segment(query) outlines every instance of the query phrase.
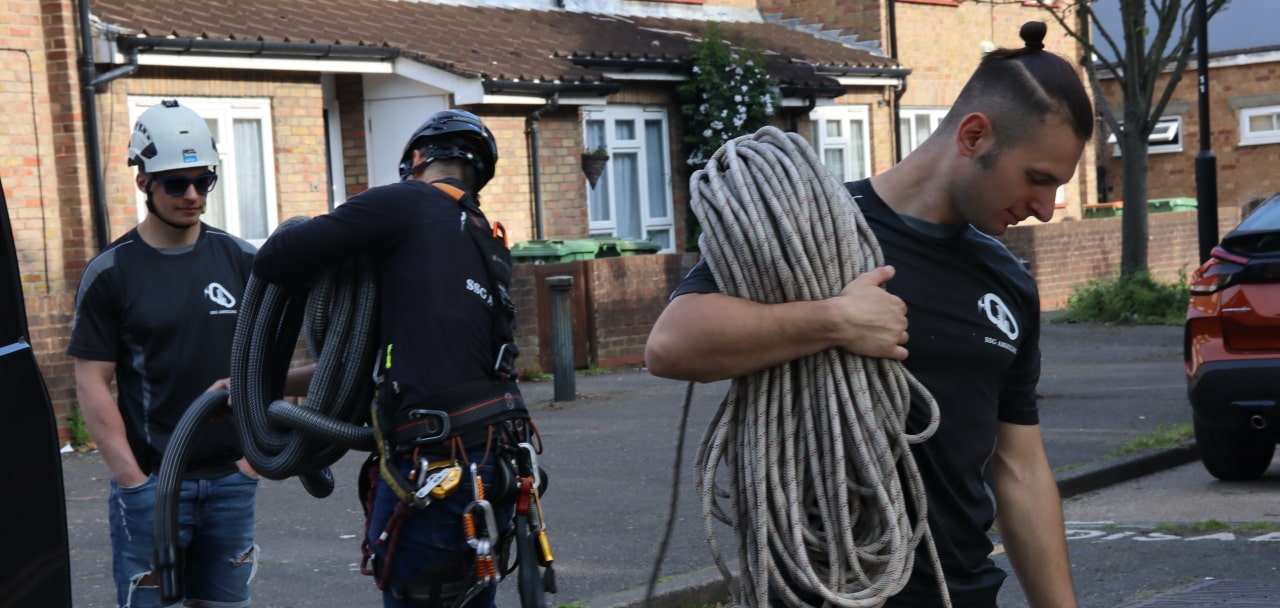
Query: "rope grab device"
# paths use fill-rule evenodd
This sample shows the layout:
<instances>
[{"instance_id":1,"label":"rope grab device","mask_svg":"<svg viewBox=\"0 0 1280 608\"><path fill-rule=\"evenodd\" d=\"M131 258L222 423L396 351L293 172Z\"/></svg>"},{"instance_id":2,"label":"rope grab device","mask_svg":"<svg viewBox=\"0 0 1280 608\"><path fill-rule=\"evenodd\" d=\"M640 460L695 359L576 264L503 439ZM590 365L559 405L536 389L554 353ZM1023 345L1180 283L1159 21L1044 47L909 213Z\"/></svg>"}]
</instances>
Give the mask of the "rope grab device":
<instances>
[{"instance_id":1,"label":"rope grab device","mask_svg":"<svg viewBox=\"0 0 1280 608\"><path fill-rule=\"evenodd\" d=\"M808 606L796 591L819 598L821 605L849 608L878 607L903 588L911 573L916 546L925 541L946 606L951 604L927 519L926 491L909 446L927 440L937 428L940 416L936 401L899 361L858 356L839 349L832 349L733 380L699 445L696 462L706 538L718 567L733 589L736 604L767 607L770 588L789 606ZM726 143L691 179L691 207L703 229L699 245L721 292L767 304L835 297L860 274L885 264L878 242L848 191L828 172L811 146L800 135L768 127ZM713 534L716 520L733 528L740 572L735 585ZM904 429L913 390L925 398L931 410L930 423L920 434L907 434Z\"/></svg>"}]
</instances>

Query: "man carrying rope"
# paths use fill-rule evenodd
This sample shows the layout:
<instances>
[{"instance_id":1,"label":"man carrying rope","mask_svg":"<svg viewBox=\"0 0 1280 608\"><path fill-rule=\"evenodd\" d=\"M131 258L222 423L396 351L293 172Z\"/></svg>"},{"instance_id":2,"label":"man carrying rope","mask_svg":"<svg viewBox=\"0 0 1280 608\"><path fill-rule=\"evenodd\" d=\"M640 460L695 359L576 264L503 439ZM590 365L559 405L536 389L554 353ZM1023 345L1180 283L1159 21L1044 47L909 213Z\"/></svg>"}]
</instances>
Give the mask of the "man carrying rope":
<instances>
[{"instance_id":1,"label":"man carrying rope","mask_svg":"<svg viewBox=\"0 0 1280 608\"><path fill-rule=\"evenodd\" d=\"M844 602L851 587L839 572L814 574L809 558L791 551L790 543L813 540L779 525L759 551L739 553L744 578L764 562L769 604L914 607L944 605L993 608L1006 575L989 557L994 547L986 534L995 523L1032 607L1075 607L1059 497L1041 440L1035 391L1040 371L1038 292L1034 280L993 237L1031 216L1046 222L1053 216L1056 190L1071 179L1093 127L1092 105L1072 64L1043 49L1044 23L1027 23L1022 32L1026 48L988 52L935 133L898 165L875 177L845 185L883 253L883 265L875 263L828 297L768 300L730 295L738 261L730 252L717 259L707 251L721 227L704 224L703 259L678 288L647 341L646 362L653 375L703 382L747 376L779 368L796 377L804 372L803 361L833 349L883 361L901 361L925 390L911 390L904 432L928 436L932 393L940 419L928 440L908 442L928 504L906 504L906 517L883 516L891 524L926 508L933 543L919 543L914 562L884 597ZM746 437L743 449L725 448L725 456L746 462L775 445ZM900 491L883 493L904 504L901 488L912 488L907 473L880 480ZM764 503L787 475L762 475ZM787 500L798 504L825 489L799 486ZM835 459L825 443L810 451L818 461ZM760 393L776 399L791 398L791 392L764 386ZM809 440L802 431L782 437L782 444ZM792 263L798 256L785 253L775 258L777 266ZM755 506L716 514L732 520ZM933 564L940 562L945 581L941 590ZM882 494L848 476L865 494ZM740 492L746 484L740 475L729 485ZM791 192L784 179L768 183ZM725 228L749 233L759 227ZM776 198L768 191L755 198Z\"/></svg>"},{"instance_id":2,"label":"man carrying rope","mask_svg":"<svg viewBox=\"0 0 1280 608\"><path fill-rule=\"evenodd\" d=\"M345 261L362 255L371 257L378 286L379 351L377 365L380 386L371 417L379 450L362 475L368 527L362 571L374 575L386 607L475 608L493 606L504 550L517 510L517 493L523 500L531 491L505 463L519 460L537 466L533 455L541 449L516 382L513 307L510 296L511 258L500 223L491 226L480 209L478 194L493 177L499 153L492 133L475 115L458 109L434 113L408 140L399 167L402 182L369 189L327 214L280 230L263 245L252 266L255 275L274 283L297 284ZM348 365L372 367L374 362L352 361Z\"/></svg>"}]
</instances>

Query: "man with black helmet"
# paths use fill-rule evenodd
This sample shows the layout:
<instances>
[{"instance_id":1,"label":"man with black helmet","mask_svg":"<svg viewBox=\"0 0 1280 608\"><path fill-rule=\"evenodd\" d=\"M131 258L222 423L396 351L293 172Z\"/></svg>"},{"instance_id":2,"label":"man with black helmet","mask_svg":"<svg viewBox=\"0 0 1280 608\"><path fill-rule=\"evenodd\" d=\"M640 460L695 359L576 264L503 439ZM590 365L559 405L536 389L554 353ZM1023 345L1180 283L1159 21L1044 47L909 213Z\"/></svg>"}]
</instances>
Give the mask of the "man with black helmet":
<instances>
[{"instance_id":1,"label":"man with black helmet","mask_svg":"<svg viewBox=\"0 0 1280 608\"><path fill-rule=\"evenodd\" d=\"M490 225L480 209L477 193L492 179L499 153L492 133L475 115L461 110L447 110L434 114L410 136L399 165L402 182L365 190L328 214L282 229L265 243L253 263L256 276L280 284L299 283L344 260L363 255L372 257L379 286L380 388L373 415L380 447L368 502L367 559L387 606L492 606L497 580L489 568L501 554L501 539L510 530L515 505L507 498L509 473L500 465L521 442L530 446L533 432L516 381L512 333L514 310L507 292L511 277L511 258L500 224Z\"/></svg>"},{"instance_id":2,"label":"man with black helmet","mask_svg":"<svg viewBox=\"0 0 1280 608\"><path fill-rule=\"evenodd\" d=\"M138 608L162 606L158 579L152 571L154 508L158 469L173 429L192 402L219 379L227 377L239 303L255 252L250 243L200 222L207 196L217 183L218 149L204 120L192 110L170 99L146 110L138 119L129 144L129 166L137 166L136 187L145 194L148 213L144 220L89 262L80 283L68 355L74 357L77 397L89 430L112 474L109 507L114 579L117 587L116 606ZM232 608L248 606L257 550L254 540L254 507L258 478L243 460L230 422L224 419L212 422L202 433L182 482L180 514L187 601ZM116 379L118 400L111 395L110 382Z\"/></svg>"}]
</instances>

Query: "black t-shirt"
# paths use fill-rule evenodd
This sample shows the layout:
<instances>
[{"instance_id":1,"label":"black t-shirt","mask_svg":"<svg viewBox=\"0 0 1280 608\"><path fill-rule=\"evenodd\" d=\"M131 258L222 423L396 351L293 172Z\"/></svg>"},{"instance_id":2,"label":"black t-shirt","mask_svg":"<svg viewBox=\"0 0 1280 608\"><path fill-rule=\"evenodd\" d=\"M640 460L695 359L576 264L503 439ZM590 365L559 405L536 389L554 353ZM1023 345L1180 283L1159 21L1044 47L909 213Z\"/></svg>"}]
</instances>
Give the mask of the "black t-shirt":
<instances>
[{"instance_id":1,"label":"black t-shirt","mask_svg":"<svg viewBox=\"0 0 1280 608\"><path fill-rule=\"evenodd\" d=\"M955 606L992 606L1005 575L988 557L993 547L986 533L994 522L996 507L988 482L990 460L994 452L997 422L1030 425L1039 424L1035 393L1039 377L1039 296L1033 279L1001 243L971 227L952 229L896 214L876 194L867 179L846 184L879 242L887 263L897 270L886 289L906 301L910 340L905 367L928 388L940 405L941 422L931 439L912 448L924 481L929 502L929 519ZM929 557L921 546L909 585L886 606L940 606ZM720 292L705 259L692 270L673 295ZM927 426L929 415L924 401L914 394L906 430L915 433Z\"/></svg>"},{"instance_id":2,"label":"black t-shirt","mask_svg":"<svg viewBox=\"0 0 1280 608\"><path fill-rule=\"evenodd\" d=\"M385 382L408 404L457 385L488 378L494 365L491 336L494 330L491 312L495 303L483 257L465 225L469 220L462 206L435 186L414 180L369 189L326 214L277 232L263 245L254 261L253 273L268 281L285 284L306 280L341 261L367 254L373 257L379 289L380 358L390 359ZM465 190L461 181L443 181ZM372 372L376 362L362 363Z\"/></svg>"},{"instance_id":3,"label":"black t-shirt","mask_svg":"<svg viewBox=\"0 0 1280 608\"><path fill-rule=\"evenodd\" d=\"M240 304L255 250L251 244L203 223L197 242L189 247L159 250L145 243L134 228L88 263L78 289L75 319L67 355L83 359L115 362L119 405L131 448L141 469L148 474L157 471L173 429L193 401L218 379L229 376L230 352ZM241 452L230 418L222 416L203 428L193 444L186 478L210 478L231 473Z\"/></svg>"}]
</instances>

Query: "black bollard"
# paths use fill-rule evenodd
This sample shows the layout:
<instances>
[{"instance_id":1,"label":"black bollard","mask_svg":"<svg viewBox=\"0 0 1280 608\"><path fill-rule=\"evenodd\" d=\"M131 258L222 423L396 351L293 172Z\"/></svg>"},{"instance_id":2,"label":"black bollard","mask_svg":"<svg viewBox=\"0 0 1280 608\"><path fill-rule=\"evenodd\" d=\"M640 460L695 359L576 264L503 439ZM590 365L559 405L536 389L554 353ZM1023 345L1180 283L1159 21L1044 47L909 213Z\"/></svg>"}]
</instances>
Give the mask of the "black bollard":
<instances>
[{"instance_id":1,"label":"black bollard","mask_svg":"<svg viewBox=\"0 0 1280 608\"><path fill-rule=\"evenodd\" d=\"M572 319L572 303L569 295L573 284L573 277L565 275L547 277L547 282L551 291L551 315L552 345L554 361L554 401L573 401L576 397L574 366L574 349Z\"/></svg>"}]
</instances>

